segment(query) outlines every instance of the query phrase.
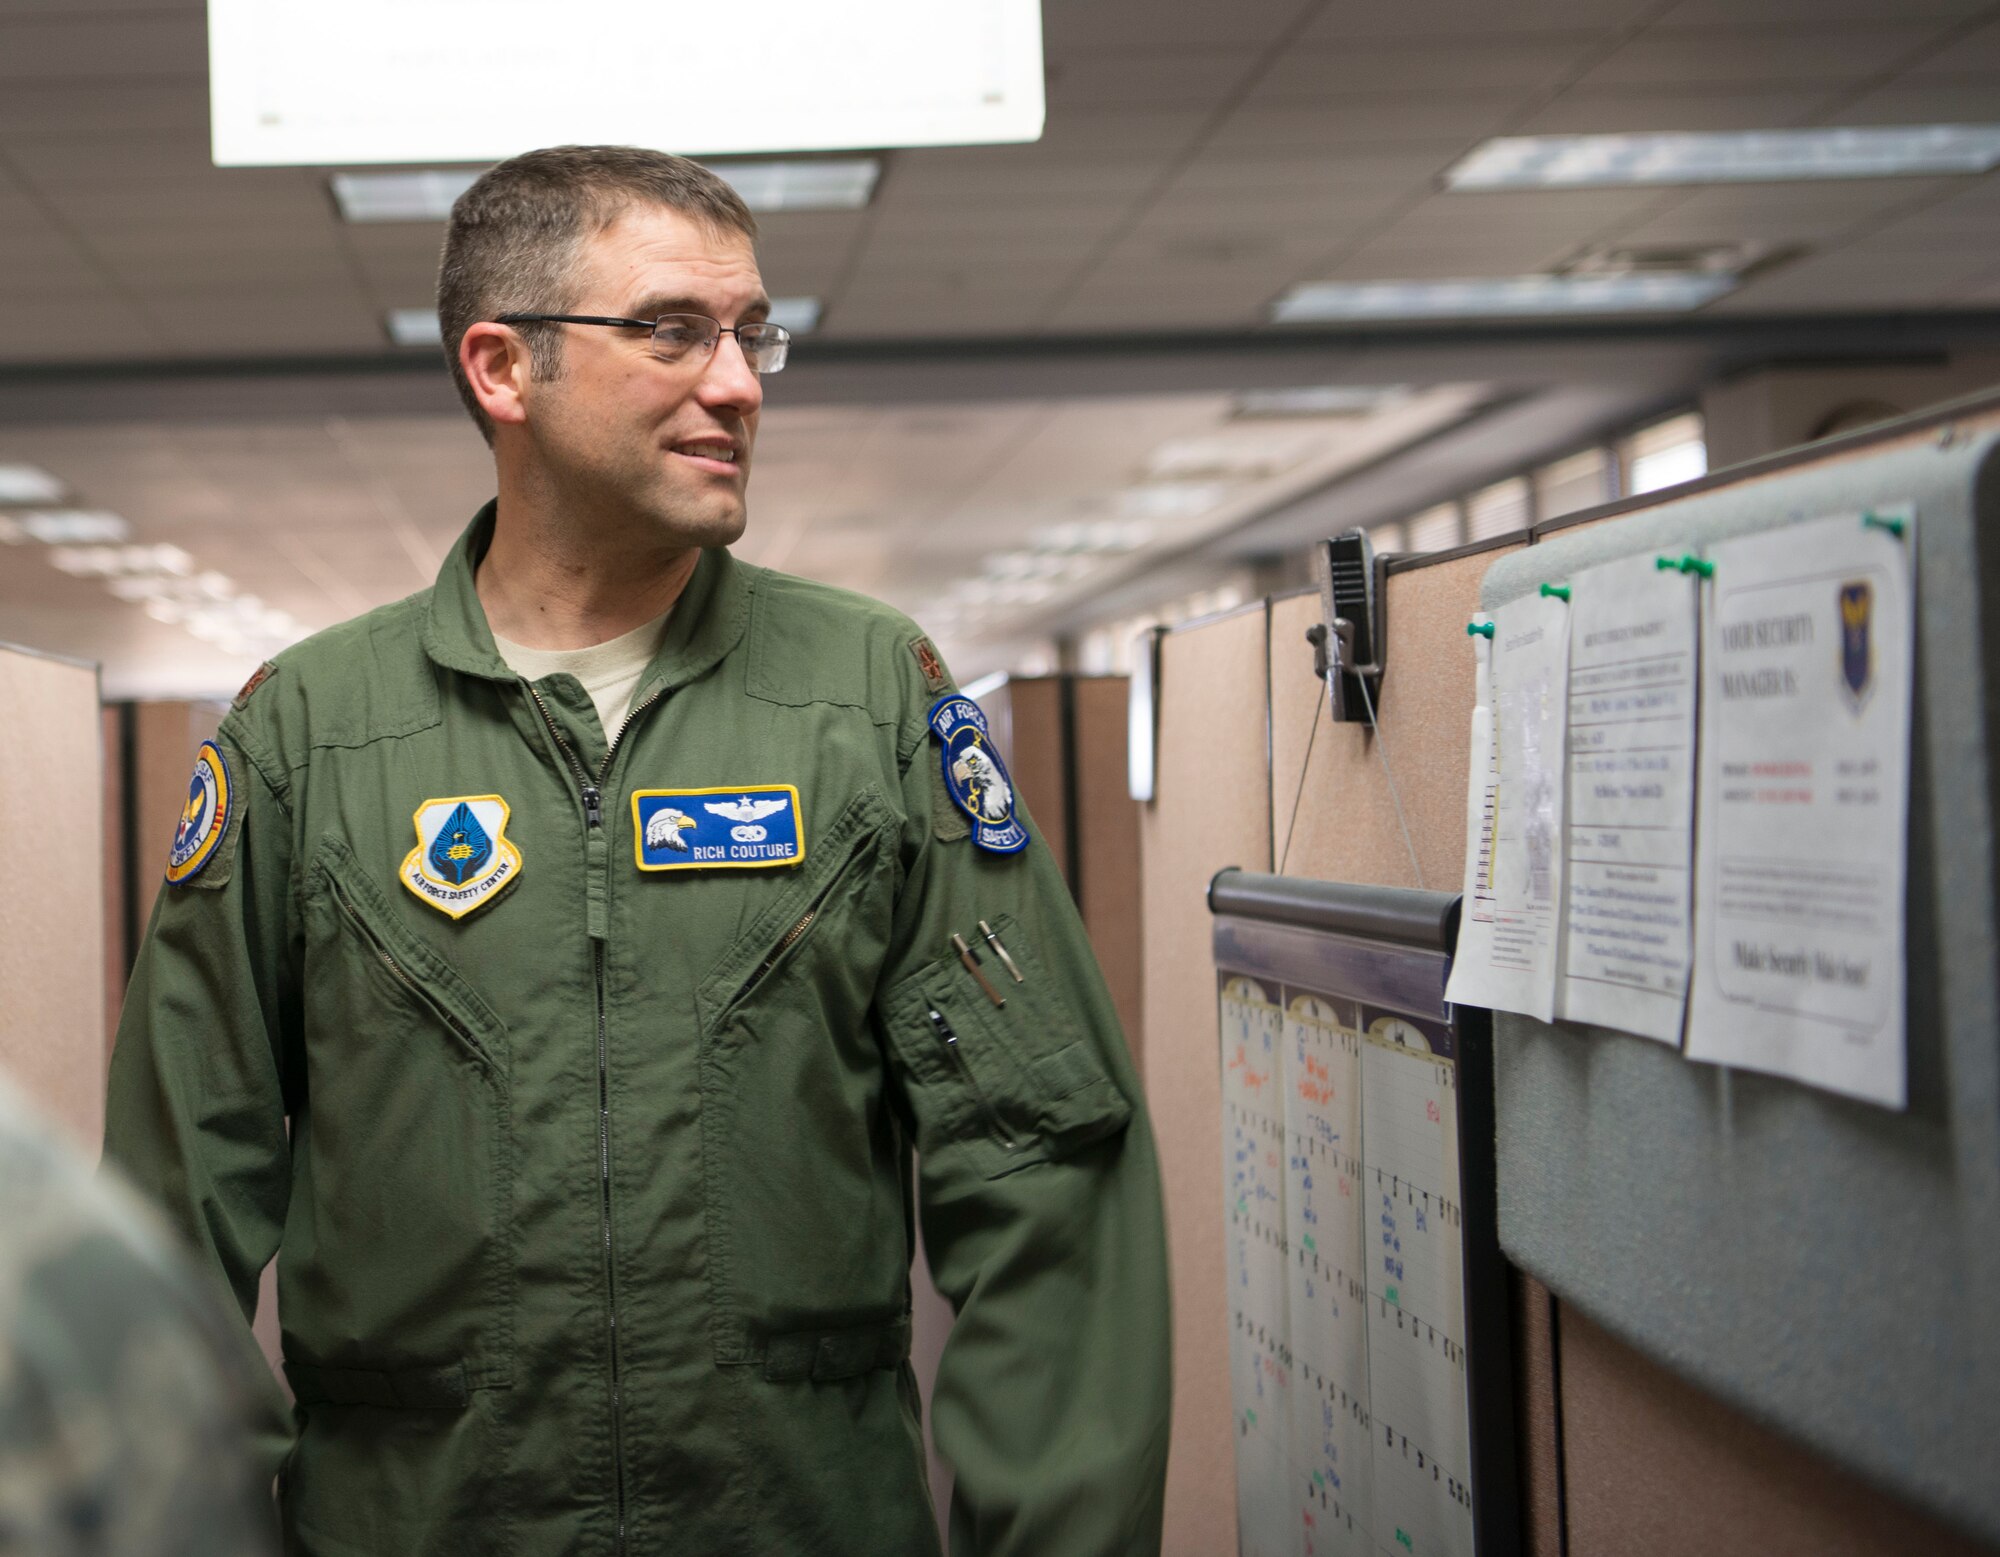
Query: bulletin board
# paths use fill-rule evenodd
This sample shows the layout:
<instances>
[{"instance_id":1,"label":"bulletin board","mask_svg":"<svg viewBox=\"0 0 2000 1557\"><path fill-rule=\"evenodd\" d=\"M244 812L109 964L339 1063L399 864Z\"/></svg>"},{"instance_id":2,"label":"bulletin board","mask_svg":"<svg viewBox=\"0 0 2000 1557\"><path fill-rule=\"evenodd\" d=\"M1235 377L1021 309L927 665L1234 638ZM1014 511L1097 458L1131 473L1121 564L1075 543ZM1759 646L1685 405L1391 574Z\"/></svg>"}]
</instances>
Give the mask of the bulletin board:
<instances>
[{"instance_id":1,"label":"bulletin board","mask_svg":"<svg viewBox=\"0 0 2000 1557\"><path fill-rule=\"evenodd\" d=\"M1519 1550L1508 1276L1494 1242L1490 1034L1481 1012L1450 1013L1443 1000L1446 959L1457 912L1457 895L1224 871L1210 888L1221 1049L1222 1150L1238 1549L1243 1557L1294 1557L1401 1552L1413 1557L1510 1557Z\"/></svg>"},{"instance_id":2,"label":"bulletin board","mask_svg":"<svg viewBox=\"0 0 2000 1557\"><path fill-rule=\"evenodd\" d=\"M1980 1539L2000 1542L2000 1324L2000 984L1995 965L1995 728L1999 728L2000 468L1991 431L1967 437L1948 427L1924 437L1840 452L1545 538L1491 566L1480 595L1488 611L1598 563L1654 550L1685 549L1833 514L1909 504L1915 509L1916 659L1908 847L1908 1108L1898 1112L1756 1073L1690 1062L1674 1048L1602 1029L1501 1014L1495 1019L1499 1227L1505 1253L1611 1332L1717 1396Z\"/></svg>"}]
</instances>

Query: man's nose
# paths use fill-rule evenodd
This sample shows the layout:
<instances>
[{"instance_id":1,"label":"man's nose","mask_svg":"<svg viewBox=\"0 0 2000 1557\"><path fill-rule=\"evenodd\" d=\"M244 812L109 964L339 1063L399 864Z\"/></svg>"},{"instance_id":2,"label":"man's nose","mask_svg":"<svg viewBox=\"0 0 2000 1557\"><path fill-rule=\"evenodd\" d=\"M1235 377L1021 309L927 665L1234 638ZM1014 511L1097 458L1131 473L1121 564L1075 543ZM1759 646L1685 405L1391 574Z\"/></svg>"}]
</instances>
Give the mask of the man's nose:
<instances>
[{"instance_id":1,"label":"man's nose","mask_svg":"<svg viewBox=\"0 0 2000 1557\"><path fill-rule=\"evenodd\" d=\"M698 395L703 405L730 408L745 414L759 410L763 396L761 378L751 367L734 333L726 330L717 341L698 387Z\"/></svg>"}]
</instances>

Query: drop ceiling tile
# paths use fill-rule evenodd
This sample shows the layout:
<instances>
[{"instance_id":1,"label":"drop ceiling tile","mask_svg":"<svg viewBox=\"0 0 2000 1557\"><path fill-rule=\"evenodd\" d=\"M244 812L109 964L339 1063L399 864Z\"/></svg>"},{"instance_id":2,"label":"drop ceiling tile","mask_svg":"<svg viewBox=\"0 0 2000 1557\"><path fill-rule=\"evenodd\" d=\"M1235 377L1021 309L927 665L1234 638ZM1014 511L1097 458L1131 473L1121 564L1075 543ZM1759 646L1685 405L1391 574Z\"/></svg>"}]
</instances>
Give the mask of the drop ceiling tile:
<instances>
[{"instance_id":1,"label":"drop ceiling tile","mask_svg":"<svg viewBox=\"0 0 2000 1557\"><path fill-rule=\"evenodd\" d=\"M1225 197L1255 190L1261 195L1336 198L1350 194L1400 193L1432 187L1467 148L1463 139L1394 144L1351 151L1269 152L1207 148L1180 168L1163 192L1162 199Z\"/></svg>"},{"instance_id":2,"label":"drop ceiling tile","mask_svg":"<svg viewBox=\"0 0 2000 1557\"><path fill-rule=\"evenodd\" d=\"M1942 197L1889 219L1882 229L1883 236L1893 235L1910 239L1933 237L1945 240L1983 238L1996 243L1996 252L2000 252L2000 174L1990 174L1950 189Z\"/></svg>"},{"instance_id":3,"label":"drop ceiling tile","mask_svg":"<svg viewBox=\"0 0 2000 1557\"><path fill-rule=\"evenodd\" d=\"M204 356L282 356L323 352L378 352L388 345L381 320L356 296L246 296L239 288L232 297L204 291L188 293L154 292L146 299L149 317L173 350Z\"/></svg>"},{"instance_id":4,"label":"drop ceiling tile","mask_svg":"<svg viewBox=\"0 0 2000 1557\"><path fill-rule=\"evenodd\" d=\"M1455 37L1403 43L1357 42L1288 49L1258 81L1246 100L1255 107L1322 102L1335 95L1397 91L1424 93L1467 91L1491 94L1503 91L1530 92L1555 87L1584 65L1601 46L1595 33L1471 40Z\"/></svg>"},{"instance_id":5,"label":"drop ceiling tile","mask_svg":"<svg viewBox=\"0 0 2000 1557\"><path fill-rule=\"evenodd\" d=\"M1957 250L1884 255L1841 251L1810 257L1757 278L1712 307L1726 313L1793 312L1821 309L1874 309L1941 303L1951 293L1988 275L1996 264L1990 251Z\"/></svg>"},{"instance_id":6,"label":"drop ceiling tile","mask_svg":"<svg viewBox=\"0 0 2000 1557\"><path fill-rule=\"evenodd\" d=\"M204 73L207 67L206 29L201 14L179 13L120 15L94 13L0 19L0 81L29 81L73 78L97 81Z\"/></svg>"},{"instance_id":7,"label":"drop ceiling tile","mask_svg":"<svg viewBox=\"0 0 2000 1557\"><path fill-rule=\"evenodd\" d=\"M205 132L209 120L206 63L199 70L153 79L104 82L89 79L12 81L0 101L0 140L8 149L43 136L112 132L178 133L188 131Z\"/></svg>"},{"instance_id":8,"label":"drop ceiling tile","mask_svg":"<svg viewBox=\"0 0 2000 1557\"><path fill-rule=\"evenodd\" d=\"M1316 104L1241 108L1230 114L1204 145L1215 150L1294 152L1326 151L1341 152L1415 140L1461 137L1466 143L1503 131L1522 103L1518 94L1469 92L1446 94L1343 94Z\"/></svg>"},{"instance_id":9,"label":"drop ceiling tile","mask_svg":"<svg viewBox=\"0 0 2000 1557\"><path fill-rule=\"evenodd\" d=\"M1519 135L1732 130L1783 128L1818 122L1818 116L1841 102L1843 94L1831 87L1742 90L1676 90L1574 87L1506 130Z\"/></svg>"},{"instance_id":10,"label":"drop ceiling tile","mask_svg":"<svg viewBox=\"0 0 2000 1557\"><path fill-rule=\"evenodd\" d=\"M1043 17L1044 48L1049 58L1063 59L1080 50L1114 50L1129 47L1136 38L1166 38L1177 45L1235 47L1270 44L1286 34L1301 16L1315 8L1318 0L1239 0L1225 7L1204 0L1089 0L1085 2L1046 6Z\"/></svg>"},{"instance_id":11,"label":"drop ceiling tile","mask_svg":"<svg viewBox=\"0 0 2000 1557\"><path fill-rule=\"evenodd\" d=\"M1408 0L1396 5L1325 4L1298 37L1302 45L1351 40L1508 38L1526 34L1591 33L1605 35L1636 23L1657 8L1657 0Z\"/></svg>"},{"instance_id":12,"label":"drop ceiling tile","mask_svg":"<svg viewBox=\"0 0 2000 1557\"><path fill-rule=\"evenodd\" d=\"M1938 49L1899 76L1899 82L1914 83L1930 80L1945 81L1970 77L1990 78L2000 70L2000 21L1989 21L1943 40ZM1968 4L1964 9L1968 12L1975 8Z\"/></svg>"},{"instance_id":13,"label":"drop ceiling tile","mask_svg":"<svg viewBox=\"0 0 2000 1557\"><path fill-rule=\"evenodd\" d=\"M216 170L211 163L207 125L195 124L168 130L136 130L110 127L85 133L26 135L8 146L8 159L29 183L85 187L97 184L123 184L163 178L179 180L183 187L226 187L230 181L260 189L296 185L304 180L298 170Z\"/></svg>"},{"instance_id":14,"label":"drop ceiling tile","mask_svg":"<svg viewBox=\"0 0 2000 1557\"><path fill-rule=\"evenodd\" d=\"M1930 123L2000 123L2000 77L1991 76L1981 79L1943 78L1914 81L1905 75L1894 83L1866 92L1826 116L1823 122L1834 125L1900 125Z\"/></svg>"},{"instance_id":15,"label":"drop ceiling tile","mask_svg":"<svg viewBox=\"0 0 2000 1557\"><path fill-rule=\"evenodd\" d=\"M1683 0L1657 22L1662 28L1754 26L1791 24L1827 26L1868 22L1901 23L1923 20L1952 21L1982 10L1989 0Z\"/></svg>"},{"instance_id":16,"label":"drop ceiling tile","mask_svg":"<svg viewBox=\"0 0 2000 1557\"><path fill-rule=\"evenodd\" d=\"M1748 30L1651 30L1620 47L1578 81L1579 88L1590 91L1617 88L1658 90L1685 87L1733 87L1765 84L1846 85L1874 79L1938 35L1936 25L1885 26L1854 23L1837 27L1818 25Z\"/></svg>"},{"instance_id":17,"label":"drop ceiling tile","mask_svg":"<svg viewBox=\"0 0 2000 1557\"><path fill-rule=\"evenodd\" d=\"M1452 244L1373 241L1340 256L1336 261L1298 279L1305 281L1321 279L1348 282L1463 279L1518 276L1542 272L1575 255L1579 244L1524 233L1508 238L1484 238Z\"/></svg>"},{"instance_id":18,"label":"drop ceiling tile","mask_svg":"<svg viewBox=\"0 0 2000 1557\"><path fill-rule=\"evenodd\" d=\"M1246 84L1266 51L1255 47L1182 47L1156 50L1078 51L1064 56L1049 54L1047 94L1050 119L1060 124L1077 110L1153 108L1181 111L1211 108Z\"/></svg>"},{"instance_id":19,"label":"drop ceiling tile","mask_svg":"<svg viewBox=\"0 0 2000 1557\"><path fill-rule=\"evenodd\" d=\"M1892 218L1896 213L1937 199L1950 188L1947 181L1878 179L1715 187L1661 192L1661 208L1617 232L1619 243L1741 242L1822 244Z\"/></svg>"}]
</instances>

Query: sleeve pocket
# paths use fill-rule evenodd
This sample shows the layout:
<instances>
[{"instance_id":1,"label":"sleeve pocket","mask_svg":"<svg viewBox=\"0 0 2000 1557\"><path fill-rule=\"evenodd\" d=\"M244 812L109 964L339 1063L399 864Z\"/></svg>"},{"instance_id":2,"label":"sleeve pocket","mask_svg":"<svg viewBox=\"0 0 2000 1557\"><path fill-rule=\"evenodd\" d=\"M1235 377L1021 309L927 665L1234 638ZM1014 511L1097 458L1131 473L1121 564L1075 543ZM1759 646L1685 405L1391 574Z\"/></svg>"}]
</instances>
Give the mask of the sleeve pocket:
<instances>
[{"instance_id":1,"label":"sleeve pocket","mask_svg":"<svg viewBox=\"0 0 2000 1557\"><path fill-rule=\"evenodd\" d=\"M1065 1156L1125 1128L1132 1109L1072 1017L1051 977L1008 917L995 920L997 933L1022 969L1023 982L995 982L1006 1003L997 1008L954 954L938 959L906 978L891 991L882 1008L896 1063L916 1120L918 1152L936 1162L951 1156L985 1177L998 1177L1029 1165ZM1006 977L990 957L982 966L990 981Z\"/></svg>"}]
</instances>

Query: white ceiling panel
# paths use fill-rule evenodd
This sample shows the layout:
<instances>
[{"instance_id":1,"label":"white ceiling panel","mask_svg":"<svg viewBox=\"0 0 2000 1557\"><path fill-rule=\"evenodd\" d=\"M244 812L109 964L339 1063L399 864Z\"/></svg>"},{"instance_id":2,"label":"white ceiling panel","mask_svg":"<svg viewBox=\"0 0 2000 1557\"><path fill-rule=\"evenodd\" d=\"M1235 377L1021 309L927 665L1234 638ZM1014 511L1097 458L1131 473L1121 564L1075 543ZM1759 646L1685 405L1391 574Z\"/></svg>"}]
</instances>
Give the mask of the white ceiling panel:
<instances>
[{"instance_id":1,"label":"white ceiling panel","mask_svg":"<svg viewBox=\"0 0 2000 1557\"><path fill-rule=\"evenodd\" d=\"M1711 306L1713 312L1796 312L1826 309L1891 308L1914 303L1936 304L1944 302L1957 290L1991 273L1996 262L1991 252L1973 249L1930 250L1889 253L1844 250L1808 257L1746 284L1741 290Z\"/></svg>"},{"instance_id":2,"label":"white ceiling panel","mask_svg":"<svg viewBox=\"0 0 2000 1557\"><path fill-rule=\"evenodd\" d=\"M1617 232L1617 241L1628 244L1749 242L1821 245L1890 220L1899 213L1931 203L1950 192L1953 181L1934 179L1916 180L1872 179L1737 186L1662 193L1659 209Z\"/></svg>"},{"instance_id":3,"label":"white ceiling panel","mask_svg":"<svg viewBox=\"0 0 2000 1557\"><path fill-rule=\"evenodd\" d=\"M0 134L11 147L42 137L113 132L143 134L203 131L207 121L206 67L176 75L111 82L91 79L37 79L12 81L0 96Z\"/></svg>"},{"instance_id":4,"label":"white ceiling panel","mask_svg":"<svg viewBox=\"0 0 2000 1557\"><path fill-rule=\"evenodd\" d=\"M1911 83L1982 77L1989 79L2000 70L2000 20L1989 20L1977 26L1957 29L1936 51L1901 74L1900 80ZM1968 12L1976 8L1968 5Z\"/></svg>"},{"instance_id":5,"label":"white ceiling panel","mask_svg":"<svg viewBox=\"0 0 2000 1557\"><path fill-rule=\"evenodd\" d=\"M1892 83L1855 96L1824 117L1824 123L1836 125L1901 125L1919 123L1992 123L2000 120L2000 79L1990 76L1983 79L1961 78L1914 82L1904 75Z\"/></svg>"}]
</instances>

